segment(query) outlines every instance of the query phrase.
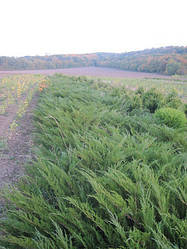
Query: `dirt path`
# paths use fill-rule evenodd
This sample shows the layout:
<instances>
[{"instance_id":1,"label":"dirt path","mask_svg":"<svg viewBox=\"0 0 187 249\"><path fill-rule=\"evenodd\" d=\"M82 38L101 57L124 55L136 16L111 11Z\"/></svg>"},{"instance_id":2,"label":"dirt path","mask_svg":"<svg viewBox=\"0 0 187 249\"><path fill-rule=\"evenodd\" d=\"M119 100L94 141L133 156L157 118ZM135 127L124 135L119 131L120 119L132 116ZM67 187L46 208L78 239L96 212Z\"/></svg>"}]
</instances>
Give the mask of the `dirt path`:
<instances>
[{"instance_id":1,"label":"dirt path","mask_svg":"<svg viewBox=\"0 0 187 249\"><path fill-rule=\"evenodd\" d=\"M13 104L14 105L9 106L7 109L5 114L4 115L0 115L0 138L4 138L7 137L9 129L10 124L11 124L15 117L16 113L17 112L19 107L17 105Z\"/></svg>"},{"instance_id":2,"label":"dirt path","mask_svg":"<svg viewBox=\"0 0 187 249\"><path fill-rule=\"evenodd\" d=\"M20 176L22 176L24 173L23 165L32 158L31 148L33 144L31 135L33 131L33 126L32 122L33 118L33 111L36 105L38 97L39 96L35 95L32 100L26 112L22 118L18 122L18 126L13 132L9 138L10 132L9 126L15 118L17 107L9 107L7 111L7 115L0 118L0 136L4 138L5 144L4 148L0 150L0 189L6 184L11 184L16 182Z\"/></svg>"}]
</instances>

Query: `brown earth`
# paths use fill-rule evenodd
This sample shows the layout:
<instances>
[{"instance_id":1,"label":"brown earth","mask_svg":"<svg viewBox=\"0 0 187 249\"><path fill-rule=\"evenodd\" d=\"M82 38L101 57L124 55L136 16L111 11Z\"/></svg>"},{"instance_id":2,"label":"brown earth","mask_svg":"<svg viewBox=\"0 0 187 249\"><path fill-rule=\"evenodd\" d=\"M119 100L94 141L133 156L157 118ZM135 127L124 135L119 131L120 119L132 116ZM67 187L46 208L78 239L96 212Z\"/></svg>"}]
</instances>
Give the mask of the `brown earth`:
<instances>
[{"instance_id":1,"label":"brown earth","mask_svg":"<svg viewBox=\"0 0 187 249\"><path fill-rule=\"evenodd\" d=\"M149 73L137 72L133 72L116 69L111 68L93 67L82 67L78 68L70 68L62 69L36 70L32 70L12 71L0 71L0 76L1 78L7 75L24 74L35 74L52 75L56 73L61 73L66 75L77 76L88 76L105 77L124 78L170 78L170 76L161 75L157 74Z\"/></svg>"},{"instance_id":2,"label":"brown earth","mask_svg":"<svg viewBox=\"0 0 187 249\"><path fill-rule=\"evenodd\" d=\"M33 111L36 105L38 97L34 96L26 112L22 118L18 121L18 125L19 124L13 132L10 131L9 127L15 117L17 108L16 106L12 107L7 110L7 116L0 119L0 131L1 139L4 139L6 144L2 151L0 149L0 189L6 184L11 184L16 182L24 173L23 165L32 158L32 154L31 149L33 144L31 135L33 131L32 118L33 120Z\"/></svg>"},{"instance_id":3,"label":"brown earth","mask_svg":"<svg viewBox=\"0 0 187 249\"><path fill-rule=\"evenodd\" d=\"M14 120L16 113L18 110L18 106L13 104L14 105L9 106L7 109L5 114L1 115L0 116L0 138L5 138L8 134L9 127L13 120Z\"/></svg>"}]
</instances>

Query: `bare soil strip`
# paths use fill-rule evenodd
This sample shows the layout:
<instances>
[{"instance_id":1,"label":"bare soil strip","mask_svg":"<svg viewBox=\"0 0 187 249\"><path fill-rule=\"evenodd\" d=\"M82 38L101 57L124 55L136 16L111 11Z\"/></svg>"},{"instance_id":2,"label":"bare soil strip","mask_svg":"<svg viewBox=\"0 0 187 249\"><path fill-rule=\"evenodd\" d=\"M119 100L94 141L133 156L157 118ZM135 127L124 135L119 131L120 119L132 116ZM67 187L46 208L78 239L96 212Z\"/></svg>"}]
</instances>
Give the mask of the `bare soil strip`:
<instances>
[{"instance_id":1,"label":"bare soil strip","mask_svg":"<svg viewBox=\"0 0 187 249\"><path fill-rule=\"evenodd\" d=\"M18 110L19 106L14 104L10 106L7 109L5 114L4 115L0 115L0 138L6 138L6 137L8 134L10 124L12 123Z\"/></svg>"},{"instance_id":2,"label":"bare soil strip","mask_svg":"<svg viewBox=\"0 0 187 249\"><path fill-rule=\"evenodd\" d=\"M56 73L61 73L66 75L75 76L88 76L105 77L124 78L172 78L169 76L156 74L154 73L134 72L110 68L94 67L82 67L78 68L68 68L60 69L32 70L12 71L0 71L0 78L4 77L6 75L25 74L35 74L52 75Z\"/></svg>"},{"instance_id":3,"label":"bare soil strip","mask_svg":"<svg viewBox=\"0 0 187 249\"><path fill-rule=\"evenodd\" d=\"M23 165L32 158L31 148L33 144L31 135L33 131L33 126L32 122L33 118L33 111L36 105L38 97L35 95L32 100L26 112L23 117L19 120L19 124L17 128L11 133L9 128L9 127L14 118L16 114L17 107L11 108L8 109L7 116L1 118L0 123L1 139L3 136L6 144L4 149L0 151L0 189L6 184L12 184L16 182L19 178L21 176L24 174L24 170Z\"/></svg>"}]
</instances>

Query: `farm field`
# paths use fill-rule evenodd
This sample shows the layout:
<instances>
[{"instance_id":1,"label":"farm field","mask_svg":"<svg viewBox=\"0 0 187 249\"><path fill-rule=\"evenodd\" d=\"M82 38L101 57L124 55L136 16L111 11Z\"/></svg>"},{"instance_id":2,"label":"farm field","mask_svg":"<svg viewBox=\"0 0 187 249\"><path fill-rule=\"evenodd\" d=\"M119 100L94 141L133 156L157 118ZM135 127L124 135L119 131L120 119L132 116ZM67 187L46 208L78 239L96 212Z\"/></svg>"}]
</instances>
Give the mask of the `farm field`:
<instances>
[{"instance_id":1,"label":"farm field","mask_svg":"<svg viewBox=\"0 0 187 249\"><path fill-rule=\"evenodd\" d=\"M110 68L94 67L82 67L78 68L69 68L61 69L39 70L35 70L13 71L0 71L0 78L2 77L14 75L36 74L41 75L53 75L59 73L66 75L73 76L85 76L90 77L94 79L98 79L100 78L104 80L108 83L112 82L113 84L118 86L122 84L131 89L134 90L141 86L146 88L155 87L161 89L161 91L171 91L172 89L177 90L179 94L183 99L184 102L187 102L187 76L171 76L155 74L151 73L135 72L126 71L117 69Z\"/></svg>"},{"instance_id":2,"label":"farm field","mask_svg":"<svg viewBox=\"0 0 187 249\"><path fill-rule=\"evenodd\" d=\"M124 78L171 78L171 76L167 76L156 74L151 73L133 72L110 68L94 67L82 67L78 68L69 68L59 69L39 70L27 70L19 71L21 70L13 71L0 71L0 77L4 77L5 75L24 74L35 74L52 75L56 73L61 73L66 75L75 76L86 76L105 77Z\"/></svg>"},{"instance_id":3,"label":"farm field","mask_svg":"<svg viewBox=\"0 0 187 249\"><path fill-rule=\"evenodd\" d=\"M187 228L186 219L186 209L187 201L186 197L187 177L186 172L187 156L187 137L185 107L181 100L186 96L186 83L175 78L155 79L127 79L104 77L100 79L93 77L70 77L57 74L47 78L48 88L43 89L45 78L41 76L23 76L27 77L39 77L31 80L34 84L35 91L40 86L41 91L37 106L34 112L35 136L35 159L28 163L26 169L27 177L23 177L17 185L7 190L3 191L2 196L7 202L0 220L1 233L0 238L0 244L1 248L26 249L77 249L81 248L140 249L185 249ZM180 115L168 120L159 118L159 110ZM18 77L17 86L21 76L13 76ZM16 104L17 97L13 100Z\"/></svg>"}]
</instances>

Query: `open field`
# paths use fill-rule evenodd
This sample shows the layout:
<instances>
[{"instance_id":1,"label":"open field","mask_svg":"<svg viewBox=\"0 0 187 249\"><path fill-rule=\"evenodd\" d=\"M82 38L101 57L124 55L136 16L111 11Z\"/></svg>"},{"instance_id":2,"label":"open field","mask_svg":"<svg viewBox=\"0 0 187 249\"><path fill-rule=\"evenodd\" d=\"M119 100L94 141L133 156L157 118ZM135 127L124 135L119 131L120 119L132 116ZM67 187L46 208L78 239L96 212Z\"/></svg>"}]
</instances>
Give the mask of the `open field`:
<instances>
[{"instance_id":1,"label":"open field","mask_svg":"<svg viewBox=\"0 0 187 249\"><path fill-rule=\"evenodd\" d=\"M38 90L39 85L45 80L46 75L34 75L26 74L22 75L16 74L18 75L10 75L7 77L0 80L0 153L1 159L0 163L1 167L0 182L0 186L3 186L5 182L12 182L12 178L16 178L12 175L19 175L15 171L15 161L9 158L17 158L21 156L24 162L27 155L22 155L23 148L25 147L23 140L22 135L18 136L16 134L20 133L19 119L24 115L36 90ZM93 80L96 84L100 85L105 84L109 86L116 87L120 87L124 86L126 89L135 91L140 87L147 89L154 87L158 89L165 94L167 94L172 91L176 91L179 95L183 102L187 102L187 83L177 79L175 77L157 78L123 78L103 77L89 76L88 79ZM116 70L105 69L101 70L99 69L100 73L102 72L104 76L107 71L111 72ZM8 151L11 153L7 153L6 147L13 148ZM25 129L31 126L24 124ZM89 67L89 73L95 68L90 69ZM5 149L5 153L1 152ZM94 73L97 74L98 70ZM79 72L82 72L80 68ZM20 161L21 159L17 160Z\"/></svg>"},{"instance_id":2,"label":"open field","mask_svg":"<svg viewBox=\"0 0 187 249\"><path fill-rule=\"evenodd\" d=\"M136 91L124 87L123 83L82 77L71 77L57 75L50 77L48 88L42 91L35 113L35 159L26 167L28 176L23 178L16 187L5 191L3 196L7 201L7 206L3 210L5 218L0 218L1 233L0 238L0 246L9 249L83 249L103 248L112 249L181 249L185 248L187 227L186 220L186 208L187 204L186 193L187 134L186 129L186 119L184 113L183 105L177 96L166 91L163 93L153 89ZM175 118L172 123L167 123L156 116L156 110L163 108L174 107L182 116L182 123L177 124Z\"/></svg>"},{"instance_id":3,"label":"open field","mask_svg":"<svg viewBox=\"0 0 187 249\"><path fill-rule=\"evenodd\" d=\"M56 73L61 73L66 75L75 76L89 76L104 77L123 78L171 78L170 76L166 76L157 74L150 73L134 72L127 71L116 69L111 68L93 67L82 67L78 68L69 68L59 69L39 70L33 70L13 71L0 71L0 77L4 77L5 75L24 74L37 74L52 75Z\"/></svg>"},{"instance_id":4,"label":"open field","mask_svg":"<svg viewBox=\"0 0 187 249\"><path fill-rule=\"evenodd\" d=\"M35 70L13 71L0 71L0 78L10 75L34 74L46 75L53 75L59 73L66 75L73 76L86 76L96 78L101 78L109 82L113 82L114 85L120 85L122 84L131 89L136 89L141 86L146 88L155 87L161 89L165 91L171 91L171 89L177 90L182 98L183 98L184 102L187 102L187 76L169 76L150 73L134 72L126 71L117 69L97 67L83 67L79 68L73 68L59 69L39 70Z\"/></svg>"}]
</instances>

